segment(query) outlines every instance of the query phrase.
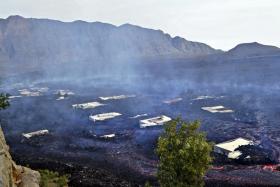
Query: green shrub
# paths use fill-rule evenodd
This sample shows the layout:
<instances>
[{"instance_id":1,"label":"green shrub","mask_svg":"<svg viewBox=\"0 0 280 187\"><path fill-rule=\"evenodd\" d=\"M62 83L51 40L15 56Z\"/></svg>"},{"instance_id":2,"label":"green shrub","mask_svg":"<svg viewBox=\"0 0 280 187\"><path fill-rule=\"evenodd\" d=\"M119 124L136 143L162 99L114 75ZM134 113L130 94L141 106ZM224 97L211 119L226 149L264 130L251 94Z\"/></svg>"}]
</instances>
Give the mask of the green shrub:
<instances>
[{"instance_id":1,"label":"green shrub","mask_svg":"<svg viewBox=\"0 0 280 187\"><path fill-rule=\"evenodd\" d=\"M204 133L198 131L200 123L197 121L190 123L186 122L179 118L170 122L165 125L165 130L163 134L159 137L156 151L159 158L159 164L157 176L161 187L200 187L204 185L203 178L205 174L209 167L212 160L210 154L212 150L212 144L207 142L206 138Z\"/></svg>"},{"instance_id":2,"label":"green shrub","mask_svg":"<svg viewBox=\"0 0 280 187\"><path fill-rule=\"evenodd\" d=\"M69 176L67 175L62 175L60 176L58 172L55 172L47 170L39 170L39 171L41 175L41 179L40 186L43 187L67 187L68 185L69 179L68 181Z\"/></svg>"}]
</instances>

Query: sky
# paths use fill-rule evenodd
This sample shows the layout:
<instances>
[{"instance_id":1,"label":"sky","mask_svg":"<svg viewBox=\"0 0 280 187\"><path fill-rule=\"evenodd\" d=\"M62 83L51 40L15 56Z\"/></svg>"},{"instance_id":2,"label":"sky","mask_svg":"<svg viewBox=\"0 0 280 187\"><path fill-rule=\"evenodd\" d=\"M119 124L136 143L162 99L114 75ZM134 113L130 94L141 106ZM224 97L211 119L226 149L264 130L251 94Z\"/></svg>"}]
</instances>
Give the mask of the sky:
<instances>
[{"instance_id":1,"label":"sky","mask_svg":"<svg viewBox=\"0 0 280 187\"><path fill-rule=\"evenodd\" d=\"M220 49L227 50L235 46L240 43L255 42L272 45L280 47L280 0L0 0L0 18L6 18L11 15L20 15L24 17L41 18L46 18L64 21L82 20L92 22L97 21L119 25L128 23L144 27L162 30L172 36L181 36L188 40L203 42L208 44L215 48Z\"/></svg>"}]
</instances>

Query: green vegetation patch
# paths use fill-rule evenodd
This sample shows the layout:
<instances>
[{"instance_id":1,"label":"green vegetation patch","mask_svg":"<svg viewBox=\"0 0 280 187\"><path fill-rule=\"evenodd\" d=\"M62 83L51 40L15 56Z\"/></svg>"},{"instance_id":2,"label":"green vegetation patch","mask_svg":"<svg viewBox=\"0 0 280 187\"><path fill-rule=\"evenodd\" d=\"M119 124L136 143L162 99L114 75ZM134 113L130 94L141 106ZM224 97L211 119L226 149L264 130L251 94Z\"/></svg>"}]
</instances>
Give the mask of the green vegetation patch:
<instances>
[{"instance_id":1,"label":"green vegetation patch","mask_svg":"<svg viewBox=\"0 0 280 187\"><path fill-rule=\"evenodd\" d=\"M47 170L39 170L40 174L41 174L41 178L40 185L42 187L68 187L69 177L69 175L60 175L58 174L60 173Z\"/></svg>"}]
</instances>

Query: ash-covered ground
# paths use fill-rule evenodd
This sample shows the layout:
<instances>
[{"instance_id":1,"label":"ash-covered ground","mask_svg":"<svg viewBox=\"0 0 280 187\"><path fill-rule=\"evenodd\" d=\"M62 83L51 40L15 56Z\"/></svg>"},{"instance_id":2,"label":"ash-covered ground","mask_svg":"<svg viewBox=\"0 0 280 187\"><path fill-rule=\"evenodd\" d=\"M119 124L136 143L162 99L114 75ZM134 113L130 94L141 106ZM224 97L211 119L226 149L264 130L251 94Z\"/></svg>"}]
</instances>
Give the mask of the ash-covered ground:
<instances>
[{"instance_id":1,"label":"ash-covered ground","mask_svg":"<svg viewBox=\"0 0 280 187\"><path fill-rule=\"evenodd\" d=\"M138 120L161 115L166 115L173 118L180 116L189 121L200 119L202 124L201 130L206 132L208 140L217 143L240 137L246 138L259 143L261 148L257 154L255 150L249 150L247 154L260 155L257 159L253 158L249 161L239 160L230 160L220 155L215 155L214 165L205 178L207 186L280 186L280 172L277 166L280 159L280 151L279 106L280 98L276 92L254 94L250 89L240 92L234 91L230 92L217 89L207 89L195 90L187 88L174 92L174 88L168 88L169 84L157 85L148 88L144 87L136 89L130 86L113 83L100 84L95 79L87 82L97 82L96 84L80 84L65 82L45 82L30 84L10 84L2 88L14 96L20 95L19 90L26 89L35 91L40 88L48 87L37 96L26 96L11 98L11 107L7 110L1 112L2 125L13 155L17 161L35 168L45 168L54 169L64 173L72 174L70 184L74 186L78 185L87 186L136 186L145 183L148 179L156 184L155 178L157 159L154 150L158 136L162 131L162 126L140 129ZM89 115L102 113L119 111L122 115L113 119L99 122L89 121ZM222 105L234 111L233 113L212 113L202 110L201 107ZM72 104L96 101L106 104L93 109L73 109ZM48 135L26 139L21 134L43 129L48 129L50 133ZM103 101L98 97L103 96L121 95L121 94L137 96L124 99ZM60 89L72 91L75 95L70 95L61 100L56 100L60 97L56 94ZM181 97L183 99L179 101L168 105L162 101ZM101 135L115 134L115 138L100 138ZM142 114L146 114L138 118L131 118Z\"/></svg>"},{"instance_id":2,"label":"ash-covered ground","mask_svg":"<svg viewBox=\"0 0 280 187\"><path fill-rule=\"evenodd\" d=\"M25 89L34 92L40 91L39 96L29 96L15 97L11 99L11 106L6 110L0 112L1 124L3 128L13 156L19 164L31 166L35 169L46 168L71 174L70 186L141 186L148 180L157 185L155 176L157 163L157 158L154 151L158 137L163 130L162 126L140 129L139 120L160 115L165 115L175 119L178 115L188 121L201 120L201 130L206 132L208 140L217 143L241 137L254 141L259 145L255 147L241 147L245 157L235 160L230 160L222 155L214 154L213 168L205 176L206 186L280 186L280 174L278 164L280 160L280 130L279 126L280 116L280 102L278 74L280 67L277 59L268 63L267 59L256 60L252 61L215 63L199 62L192 63L187 61L132 64L119 64L94 71L94 67L89 67L87 71L84 67L76 66L72 69L68 67L52 67L45 72L22 74L8 78L4 78L0 88L0 92L9 93L13 96L19 96L21 91ZM117 112L123 115L106 121L93 122L89 120L89 115L107 112ZM92 109L73 109L72 104L97 101L105 105ZM230 113L211 113L200 109L204 107L218 106L221 105L234 112ZM29 139L24 138L21 134L43 129L49 130L50 134ZM120 95L136 95L126 99L103 101L98 97ZM69 90L75 94L57 101L60 96L56 93L60 90ZM115 134L115 137L106 139L99 136ZM173 99L178 102L168 104L164 102ZM131 118L138 115L143 115L138 118Z\"/></svg>"}]
</instances>

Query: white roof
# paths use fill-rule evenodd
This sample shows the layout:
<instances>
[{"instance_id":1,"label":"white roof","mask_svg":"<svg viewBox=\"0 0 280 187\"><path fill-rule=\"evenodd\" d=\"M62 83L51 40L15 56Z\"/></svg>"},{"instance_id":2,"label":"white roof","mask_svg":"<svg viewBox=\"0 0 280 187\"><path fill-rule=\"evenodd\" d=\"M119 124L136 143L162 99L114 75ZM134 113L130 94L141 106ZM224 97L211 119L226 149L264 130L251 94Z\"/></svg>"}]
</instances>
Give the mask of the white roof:
<instances>
[{"instance_id":1,"label":"white roof","mask_svg":"<svg viewBox=\"0 0 280 187\"><path fill-rule=\"evenodd\" d=\"M216 98L213 96L198 96L198 97L191 100L198 100L211 99Z\"/></svg>"},{"instance_id":2,"label":"white roof","mask_svg":"<svg viewBox=\"0 0 280 187\"><path fill-rule=\"evenodd\" d=\"M114 118L118 116L122 115L122 114L115 112L111 112L109 113L105 113L94 115L90 115L89 118L90 120L95 121L105 121L103 120Z\"/></svg>"},{"instance_id":3,"label":"white roof","mask_svg":"<svg viewBox=\"0 0 280 187\"><path fill-rule=\"evenodd\" d=\"M234 112L234 111L230 109L226 109L224 106L219 105L219 106L206 107L202 107L201 109L212 113L230 113Z\"/></svg>"},{"instance_id":4,"label":"white roof","mask_svg":"<svg viewBox=\"0 0 280 187\"><path fill-rule=\"evenodd\" d=\"M172 99L163 101L163 103L167 104L171 104L179 102L183 100L182 98L176 98Z\"/></svg>"},{"instance_id":5,"label":"white roof","mask_svg":"<svg viewBox=\"0 0 280 187\"><path fill-rule=\"evenodd\" d=\"M45 130L41 130L28 133L24 133L22 134L24 137L29 139L30 138L34 136L38 136L47 134L50 132L48 130L44 129Z\"/></svg>"},{"instance_id":6,"label":"white roof","mask_svg":"<svg viewBox=\"0 0 280 187\"><path fill-rule=\"evenodd\" d=\"M74 108L79 108L84 109L95 108L99 106L103 106L104 104L97 102L88 102L90 103L75 104L71 106Z\"/></svg>"},{"instance_id":7,"label":"white roof","mask_svg":"<svg viewBox=\"0 0 280 187\"><path fill-rule=\"evenodd\" d=\"M32 97L36 96L40 96L42 94L38 91L31 91L27 89L21 89L23 90L19 90L20 94L23 96L34 96Z\"/></svg>"},{"instance_id":8,"label":"white roof","mask_svg":"<svg viewBox=\"0 0 280 187\"><path fill-rule=\"evenodd\" d=\"M239 151L232 151L234 152L230 152L228 155L228 158L232 159L236 159L241 155L243 154Z\"/></svg>"},{"instance_id":9,"label":"white roof","mask_svg":"<svg viewBox=\"0 0 280 187\"><path fill-rule=\"evenodd\" d=\"M216 147L233 152L239 147L245 145L252 145L253 143L254 142L243 138L238 138L236 139L220 143L215 145L215 147ZM236 152L235 154L237 154Z\"/></svg>"},{"instance_id":10,"label":"white roof","mask_svg":"<svg viewBox=\"0 0 280 187\"><path fill-rule=\"evenodd\" d=\"M69 90L58 90L57 93L58 95L63 96L70 95L74 95L74 92L73 92Z\"/></svg>"},{"instance_id":11,"label":"white roof","mask_svg":"<svg viewBox=\"0 0 280 187\"><path fill-rule=\"evenodd\" d=\"M140 127L142 128L150 126L162 125L167 122L173 119L171 119L171 118L164 115L160 115L162 116L159 116L152 118L141 120L140 121Z\"/></svg>"},{"instance_id":12,"label":"white roof","mask_svg":"<svg viewBox=\"0 0 280 187\"><path fill-rule=\"evenodd\" d=\"M109 134L100 136L102 138L114 138L115 136L115 134Z\"/></svg>"},{"instance_id":13,"label":"white roof","mask_svg":"<svg viewBox=\"0 0 280 187\"><path fill-rule=\"evenodd\" d=\"M98 97L102 100L111 100L124 99L134 97L136 97L136 95L116 95L118 96L114 96L102 97Z\"/></svg>"}]
</instances>

